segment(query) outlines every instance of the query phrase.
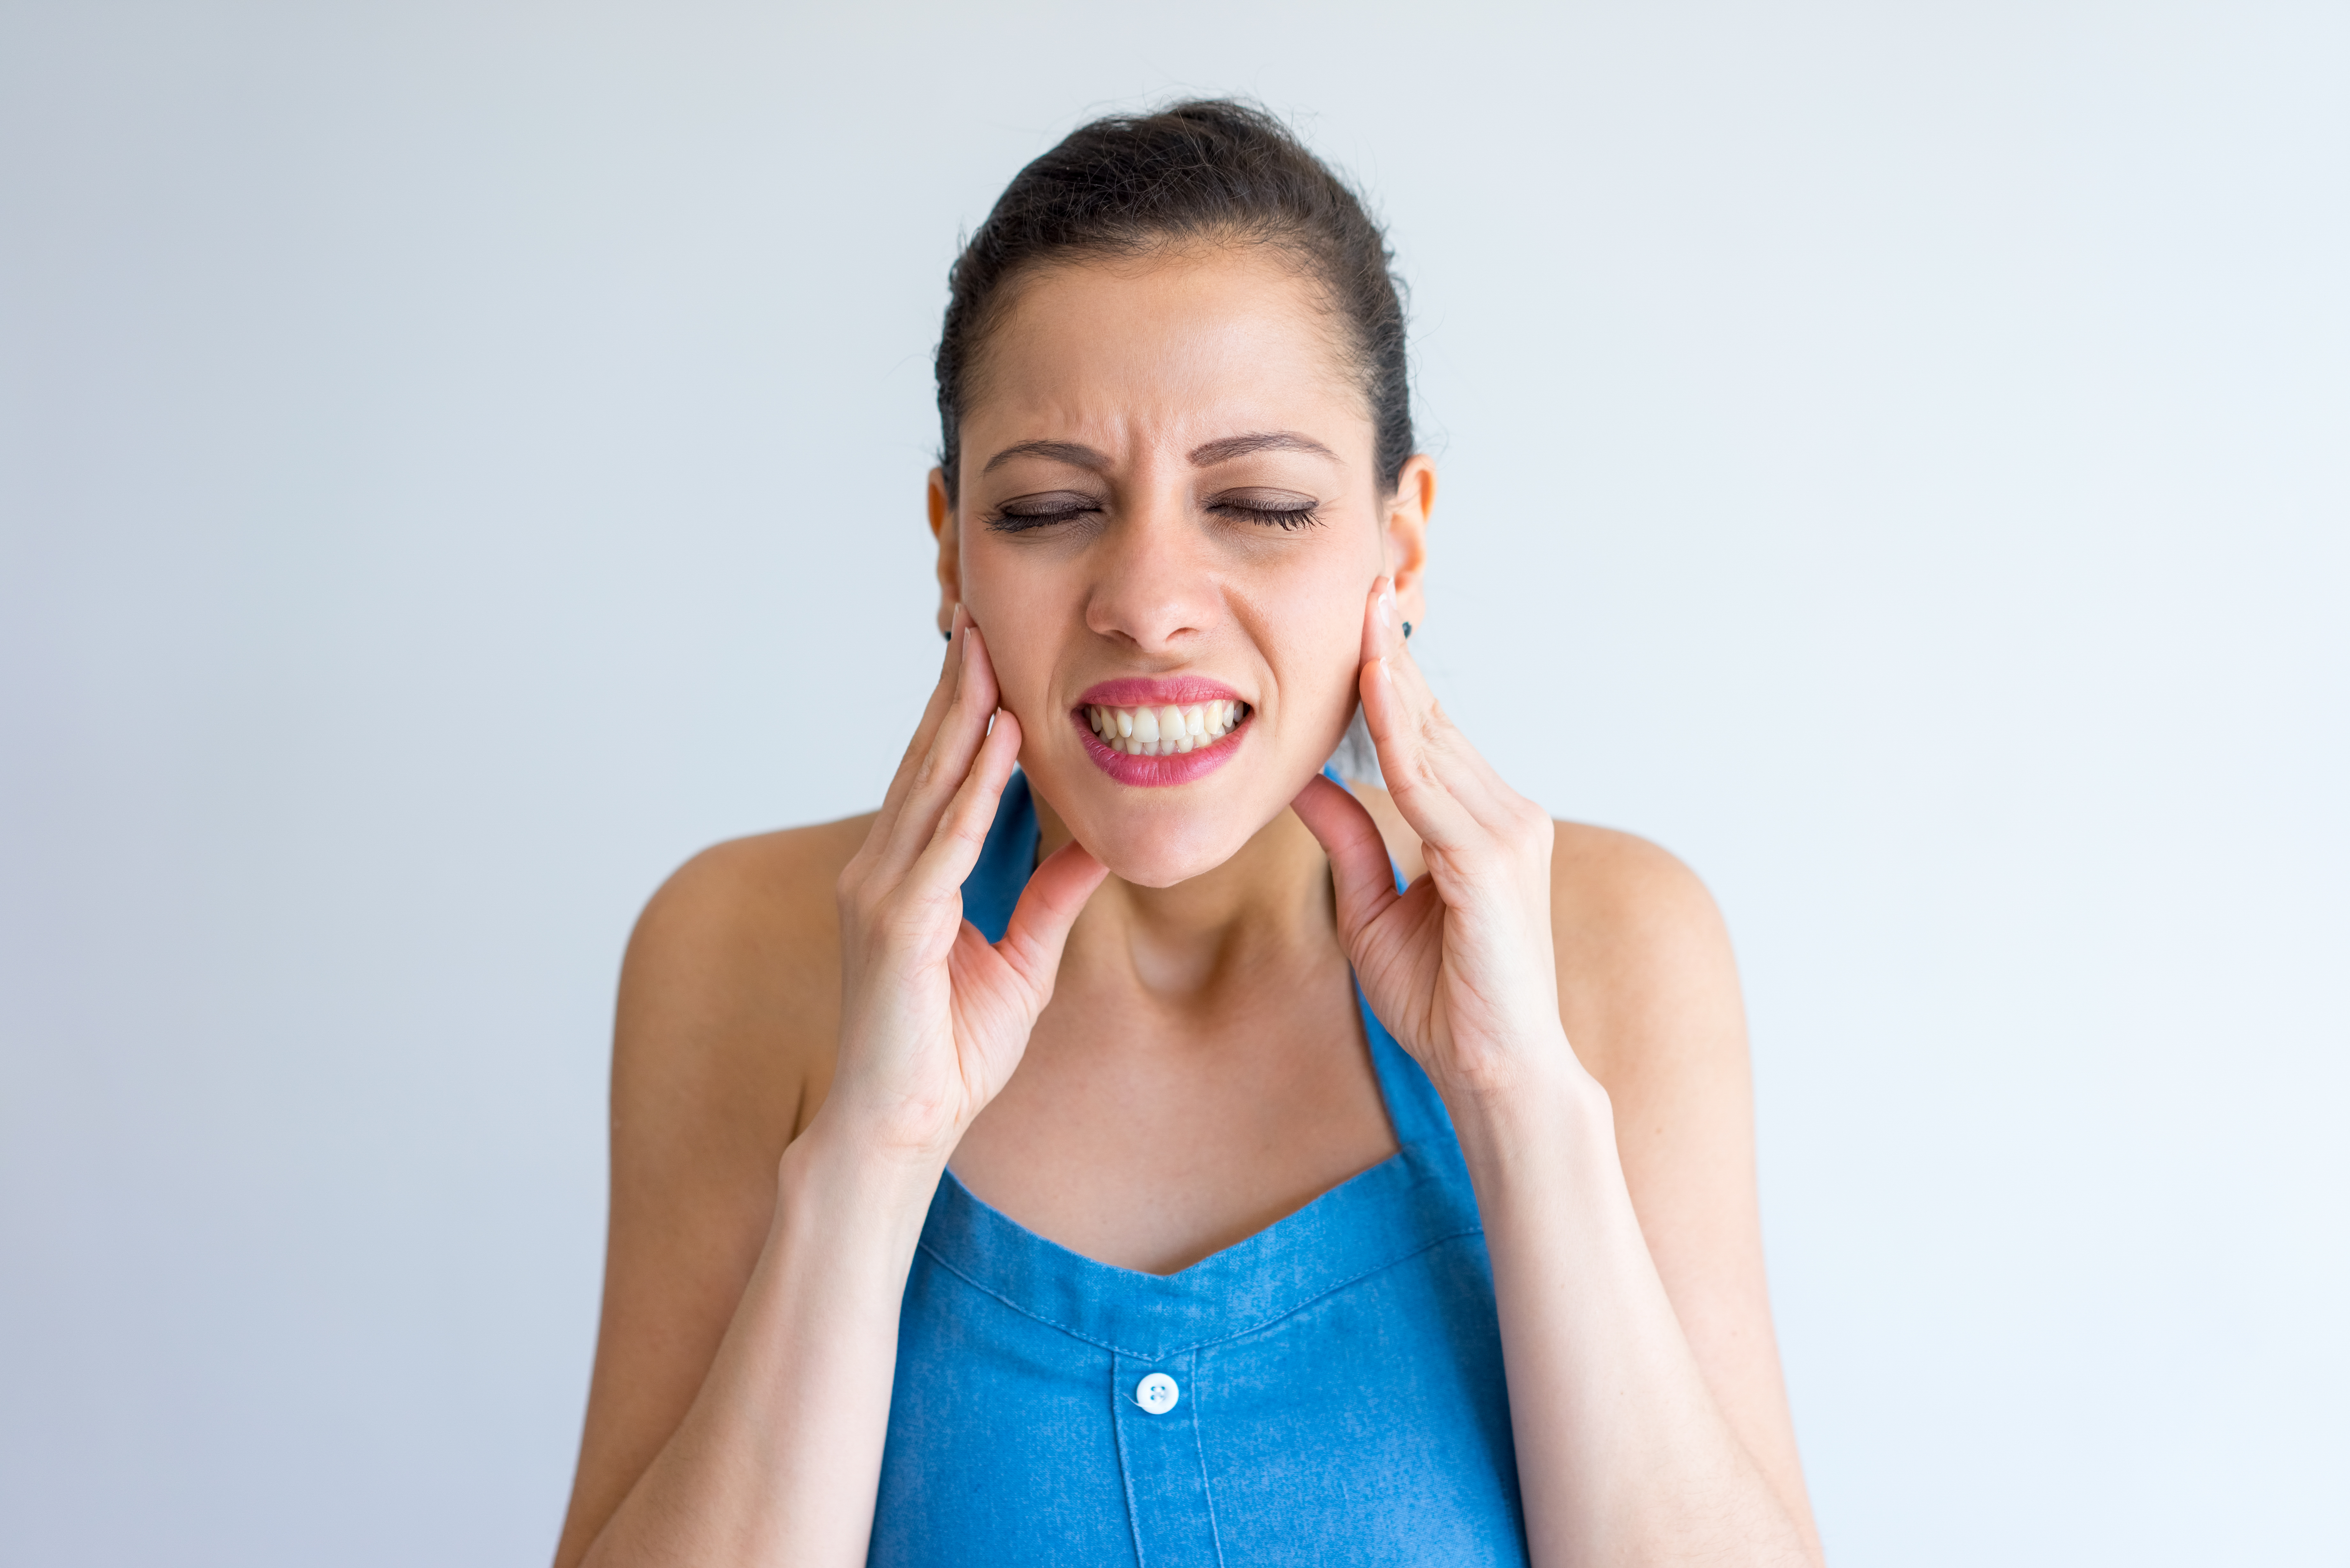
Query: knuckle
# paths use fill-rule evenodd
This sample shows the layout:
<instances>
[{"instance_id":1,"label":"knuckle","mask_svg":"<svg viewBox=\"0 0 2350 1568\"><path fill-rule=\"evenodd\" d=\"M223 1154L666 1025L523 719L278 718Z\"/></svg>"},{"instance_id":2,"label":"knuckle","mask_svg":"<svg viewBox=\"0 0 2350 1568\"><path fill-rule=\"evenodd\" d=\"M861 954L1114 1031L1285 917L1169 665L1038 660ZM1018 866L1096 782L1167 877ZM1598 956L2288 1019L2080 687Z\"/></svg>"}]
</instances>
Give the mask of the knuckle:
<instances>
[{"instance_id":1,"label":"knuckle","mask_svg":"<svg viewBox=\"0 0 2350 1568\"><path fill-rule=\"evenodd\" d=\"M958 810L949 814L941 820L937 836L941 841L977 848L983 846L988 826L974 812Z\"/></svg>"},{"instance_id":2,"label":"knuckle","mask_svg":"<svg viewBox=\"0 0 2350 1568\"><path fill-rule=\"evenodd\" d=\"M901 945L920 936L929 923L929 911L924 901L918 898L898 897L885 901L874 910L873 929L888 944Z\"/></svg>"},{"instance_id":3,"label":"knuckle","mask_svg":"<svg viewBox=\"0 0 2350 1568\"><path fill-rule=\"evenodd\" d=\"M878 902L871 908L864 929L879 950L902 958L923 950L939 926L941 902L951 903L959 910L959 898L943 899L923 889L909 888Z\"/></svg>"},{"instance_id":4,"label":"knuckle","mask_svg":"<svg viewBox=\"0 0 2350 1568\"><path fill-rule=\"evenodd\" d=\"M1490 883L1515 859L1507 844L1482 837L1473 837L1448 856L1451 866L1470 883L1482 885Z\"/></svg>"}]
</instances>

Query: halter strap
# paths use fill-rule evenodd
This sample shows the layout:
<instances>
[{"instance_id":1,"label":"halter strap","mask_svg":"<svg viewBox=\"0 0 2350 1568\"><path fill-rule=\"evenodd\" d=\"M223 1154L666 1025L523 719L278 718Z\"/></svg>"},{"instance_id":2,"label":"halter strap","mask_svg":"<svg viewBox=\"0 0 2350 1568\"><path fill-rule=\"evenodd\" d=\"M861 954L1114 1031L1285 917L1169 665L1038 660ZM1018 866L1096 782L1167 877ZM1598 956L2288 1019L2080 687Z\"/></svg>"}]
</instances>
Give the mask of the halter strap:
<instances>
[{"instance_id":1,"label":"halter strap","mask_svg":"<svg viewBox=\"0 0 2350 1568\"><path fill-rule=\"evenodd\" d=\"M964 915L992 943L1002 940L1019 897L1035 865L1040 826L1025 774L1015 768L1007 783L976 863L962 885Z\"/></svg>"}]
</instances>

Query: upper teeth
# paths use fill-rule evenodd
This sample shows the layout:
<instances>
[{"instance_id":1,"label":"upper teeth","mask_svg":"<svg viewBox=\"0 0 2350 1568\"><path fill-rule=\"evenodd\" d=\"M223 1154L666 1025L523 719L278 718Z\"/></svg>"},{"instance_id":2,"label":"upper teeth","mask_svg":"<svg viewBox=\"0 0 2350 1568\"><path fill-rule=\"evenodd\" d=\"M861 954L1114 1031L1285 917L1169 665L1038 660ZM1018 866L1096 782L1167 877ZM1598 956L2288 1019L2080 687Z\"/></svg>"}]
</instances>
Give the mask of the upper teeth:
<instances>
[{"instance_id":1,"label":"upper teeth","mask_svg":"<svg viewBox=\"0 0 2350 1568\"><path fill-rule=\"evenodd\" d=\"M1150 756L1187 753L1223 736L1238 724L1249 712L1246 703L1232 701L1219 701L1190 705L1126 708L1094 705L1085 710L1089 726L1112 749L1127 754Z\"/></svg>"}]
</instances>

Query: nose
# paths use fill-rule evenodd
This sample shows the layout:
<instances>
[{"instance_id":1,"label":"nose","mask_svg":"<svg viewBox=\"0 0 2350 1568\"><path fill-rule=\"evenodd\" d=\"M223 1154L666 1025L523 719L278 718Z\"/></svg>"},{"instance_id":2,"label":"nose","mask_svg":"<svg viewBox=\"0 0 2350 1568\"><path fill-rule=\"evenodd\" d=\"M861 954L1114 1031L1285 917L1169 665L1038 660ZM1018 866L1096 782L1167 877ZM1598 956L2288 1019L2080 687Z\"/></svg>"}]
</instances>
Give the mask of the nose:
<instances>
[{"instance_id":1,"label":"nose","mask_svg":"<svg viewBox=\"0 0 2350 1568\"><path fill-rule=\"evenodd\" d=\"M1096 556L1100 566L1088 598L1086 625L1095 633L1121 641L1146 654L1182 657L1205 641L1222 608L1210 544L1183 504L1170 498L1130 507L1105 532Z\"/></svg>"}]
</instances>

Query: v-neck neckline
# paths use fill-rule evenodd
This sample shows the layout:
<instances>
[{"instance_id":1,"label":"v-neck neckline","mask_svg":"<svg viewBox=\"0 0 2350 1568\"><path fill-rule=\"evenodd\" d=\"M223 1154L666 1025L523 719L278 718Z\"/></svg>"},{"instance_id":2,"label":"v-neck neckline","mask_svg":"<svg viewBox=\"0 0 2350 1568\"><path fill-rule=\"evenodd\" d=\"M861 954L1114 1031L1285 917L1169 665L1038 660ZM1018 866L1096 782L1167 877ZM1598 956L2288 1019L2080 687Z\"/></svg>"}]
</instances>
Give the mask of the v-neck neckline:
<instances>
[{"instance_id":1,"label":"v-neck neckline","mask_svg":"<svg viewBox=\"0 0 2350 1568\"><path fill-rule=\"evenodd\" d=\"M1448 1241L1482 1234L1473 1194L1448 1116L1427 1075L1385 1029L1357 986L1355 992L1382 1099L1399 1147L1394 1154L1334 1185L1260 1229L1168 1275L1099 1262L1043 1236L977 1197L951 1168L943 1172L919 1243L920 1251L941 1268L1014 1310L1077 1337L1130 1355L1154 1359L1261 1327L1342 1286Z\"/></svg>"}]
</instances>

